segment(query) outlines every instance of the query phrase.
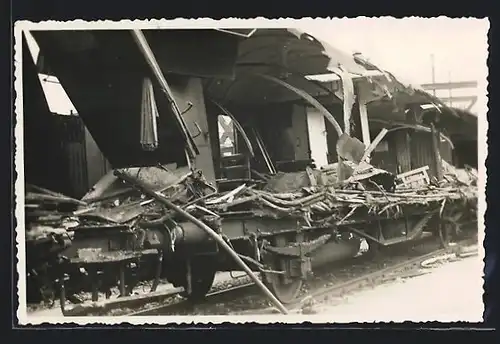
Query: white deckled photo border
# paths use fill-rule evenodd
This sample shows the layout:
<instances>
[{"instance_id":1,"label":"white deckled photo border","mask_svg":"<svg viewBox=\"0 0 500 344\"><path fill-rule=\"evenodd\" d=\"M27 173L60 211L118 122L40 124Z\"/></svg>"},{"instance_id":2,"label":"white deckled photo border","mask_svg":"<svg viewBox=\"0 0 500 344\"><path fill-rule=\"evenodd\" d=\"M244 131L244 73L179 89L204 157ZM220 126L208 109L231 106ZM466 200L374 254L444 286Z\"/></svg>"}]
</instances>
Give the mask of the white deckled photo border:
<instances>
[{"instance_id":1,"label":"white deckled photo border","mask_svg":"<svg viewBox=\"0 0 500 344\"><path fill-rule=\"evenodd\" d=\"M324 316L310 315L298 315L282 316L278 315L260 316L195 316L113 317L63 317L65 316L35 318L28 316L26 305L26 280L22 277L26 275L25 258L25 222L24 217L25 195L24 176L23 95L22 51L22 31L27 30L42 30L125 29L210 28L222 27L241 28L285 28L292 27L312 21L317 22L333 20L329 18L279 19L274 20L262 18L248 19L229 18L220 20L203 18L201 19L147 20L129 20L113 21L105 20L88 22L81 20L63 22L51 21L38 22L18 21L14 23L14 55L15 123L15 161L15 171L17 176L15 182L15 206L14 213L16 218L15 241L17 249L16 262L16 271L19 275L16 287L19 305L16 314L18 321L20 325L33 325L45 323L54 324L119 324L126 323L136 325L153 324L226 323L245 323L249 322L262 323L300 323L305 321L313 323L327 323L332 321ZM483 117L478 118L478 171L479 175L478 184L478 224L479 254L478 259L482 262L484 258L484 216L487 206L485 197L486 179L487 173L485 164L488 150L487 138L488 122L486 118L487 107ZM479 84L480 89L478 93L487 97L487 80L482 80ZM396 19L392 17L380 17L379 20L418 20L422 18L415 17L400 19ZM370 20L371 18L361 17L341 20ZM483 272L478 272L477 278L482 278ZM471 18L462 20L479 20Z\"/></svg>"}]
</instances>

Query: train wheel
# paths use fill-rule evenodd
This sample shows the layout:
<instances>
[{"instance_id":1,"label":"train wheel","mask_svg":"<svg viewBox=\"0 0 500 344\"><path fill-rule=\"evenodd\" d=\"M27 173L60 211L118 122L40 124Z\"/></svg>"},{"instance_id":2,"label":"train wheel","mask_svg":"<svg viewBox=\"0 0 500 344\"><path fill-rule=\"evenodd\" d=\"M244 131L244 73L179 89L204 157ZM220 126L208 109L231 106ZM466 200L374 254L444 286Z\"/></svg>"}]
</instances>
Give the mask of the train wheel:
<instances>
[{"instance_id":1,"label":"train wheel","mask_svg":"<svg viewBox=\"0 0 500 344\"><path fill-rule=\"evenodd\" d=\"M210 290L213 284L215 276L215 271L210 271L210 272L194 274L193 276L191 289L192 289L190 294L185 296L190 300L194 302L202 301Z\"/></svg>"},{"instance_id":2,"label":"train wheel","mask_svg":"<svg viewBox=\"0 0 500 344\"><path fill-rule=\"evenodd\" d=\"M284 304L292 303L297 297L301 289L304 281L300 278L285 278L281 275L275 274L266 274L266 276L264 279L264 283L276 297L278 300Z\"/></svg>"},{"instance_id":3,"label":"train wheel","mask_svg":"<svg viewBox=\"0 0 500 344\"><path fill-rule=\"evenodd\" d=\"M216 271L212 264L205 264L201 261L195 261L191 263L191 292L188 291L187 274L182 285L185 290L181 295L182 296L193 302L199 302L205 299L205 297L210 290L213 284L215 277Z\"/></svg>"},{"instance_id":4,"label":"train wheel","mask_svg":"<svg viewBox=\"0 0 500 344\"><path fill-rule=\"evenodd\" d=\"M282 304L287 304L293 302L297 297L303 284L303 280L299 277L293 277L272 273L265 273L263 276L263 282ZM286 259L270 256L265 259L267 262L267 266L276 271L287 271L286 267L288 263Z\"/></svg>"},{"instance_id":5,"label":"train wheel","mask_svg":"<svg viewBox=\"0 0 500 344\"><path fill-rule=\"evenodd\" d=\"M265 273L262 277L263 282L281 303L286 304L295 301L303 285L303 281L301 277L271 273ZM291 263L290 258L280 257L273 254L265 255L263 261L266 266L275 271L283 271L289 275ZM286 246L290 241L283 236L276 236L273 240L275 246Z\"/></svg>"}]
</instances>

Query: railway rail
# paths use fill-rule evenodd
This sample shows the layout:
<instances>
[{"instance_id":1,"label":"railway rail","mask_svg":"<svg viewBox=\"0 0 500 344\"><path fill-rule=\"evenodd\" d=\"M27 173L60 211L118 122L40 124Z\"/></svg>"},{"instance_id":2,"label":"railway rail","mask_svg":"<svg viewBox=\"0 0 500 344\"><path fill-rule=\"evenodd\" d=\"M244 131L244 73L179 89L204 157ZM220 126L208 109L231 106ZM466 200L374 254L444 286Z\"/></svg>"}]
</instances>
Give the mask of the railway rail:
<instances>
[{"instance_id":1,"label":"railway rail","mask_svg":"<svg viewBox=\"0 0 500 344\"><path fill-rule=\"evenodd\" d=\"M374 272L367 273L340 283L316 289L308 293L304 298L300 298L286 305L290 314L303 312L304 300L308 299L320 302L332 297L345 295L368 286L374 286L398 278L413 276L418 269L426 266L437 260L453 258L459 259L468 255L477 254L477 249L465 249L466 246L471 245L471 239L469 238L460 241L449 247L440 249L411 258L402 262L394 263L387 267ZM196 307L209 308L214 305L228 303L253 293L257 294L257 286L252 282L207 294L204 304L195 305L188 300L184 300L143 310L134 311L124 315L129 316L163 316L185 314L193 314ZM257 315L280 313L275 307L253 308L246 310L234 313L238 315L248 314Z\"/></svg>"},{"instance_id":2,"label":"railway rail","mask_svg":"<svg viewBox=\"0 0 500 344\"><path fill-rule=\"evenodd\" d=\"M257 286L252 281L238 286L231 287L227 289L217 290L206 295L206 303L212 304L223 303L236 299L257 291ZM190 300L184 300L166 305L162 305L152 308L133 312L125 315L128 316L142 316L165 315L175 315L179 313L189 312L191 310L196 306Z\"/></svg>"}]
</instances>

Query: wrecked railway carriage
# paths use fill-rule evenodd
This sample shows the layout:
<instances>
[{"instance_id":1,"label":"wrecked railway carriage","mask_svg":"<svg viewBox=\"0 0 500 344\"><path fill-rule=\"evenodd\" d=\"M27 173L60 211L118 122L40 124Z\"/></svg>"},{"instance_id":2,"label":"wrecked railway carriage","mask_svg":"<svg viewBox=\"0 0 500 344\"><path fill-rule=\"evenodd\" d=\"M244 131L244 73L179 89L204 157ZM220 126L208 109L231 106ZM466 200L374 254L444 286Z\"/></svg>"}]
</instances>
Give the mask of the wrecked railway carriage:
<instances>
[{"instance_id":1,"label":"wrecked railway carriage","mask_svg":"<svg viewBox=\"0 0 500 344\"><path fill-rule=\"evenodd\" d=\"M56 294L63 285L66 298L83 290L92 292L93 301L101 290L109 296L113 287L126 296L141 280L153 281L153 291L163 279L184 288L186 296L198 300L210 290L216 271L241 269L241 262L254 271L260 271L265 284L281 302L291 301L315 266L357 255L362 238L368 241L371 250L420 238L424 231L435 233L445 245L452 235L476 220L477 119L472 115L444 106L439 100L422 91L400 83L394 76L363 60L362 56L349 56L302 32L282 29L256 30L243 34L237 30L32 31L42 53L37 66L58 77L83 121L114 170L104 175L85 195L63 187L51 175L57 165L58 140L51 136L51 116L38 79L36 65L23 43L23 63L26 181L26 237L29 298ZM219 115L230 116L236 131L236 153L221 154ZM48 133L40 139L40 127Z\"/></svg>"}]
</instances>

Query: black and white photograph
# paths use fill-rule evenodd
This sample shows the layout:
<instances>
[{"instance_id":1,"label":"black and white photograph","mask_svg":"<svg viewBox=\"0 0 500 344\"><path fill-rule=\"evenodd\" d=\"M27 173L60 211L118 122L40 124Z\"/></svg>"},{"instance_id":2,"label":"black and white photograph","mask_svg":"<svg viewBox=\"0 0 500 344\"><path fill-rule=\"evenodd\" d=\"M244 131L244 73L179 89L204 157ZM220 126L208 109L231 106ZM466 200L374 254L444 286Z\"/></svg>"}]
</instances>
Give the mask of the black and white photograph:
<instances>
[{"instance_id":1,"label":"black and white photograph","mask_svg":"<svg viewBox=\"0 0 500 344\"><path fill-rule=\"evenodd\" d=\"M465 18L358 18L278 19L202 19L40 22L14 22L15 128L15 200L18 310L14 310L20 324L90 324L281 323L482 322L483 313L484 228L487 140L488 19Z\"/></svg>"}]
</instances>

